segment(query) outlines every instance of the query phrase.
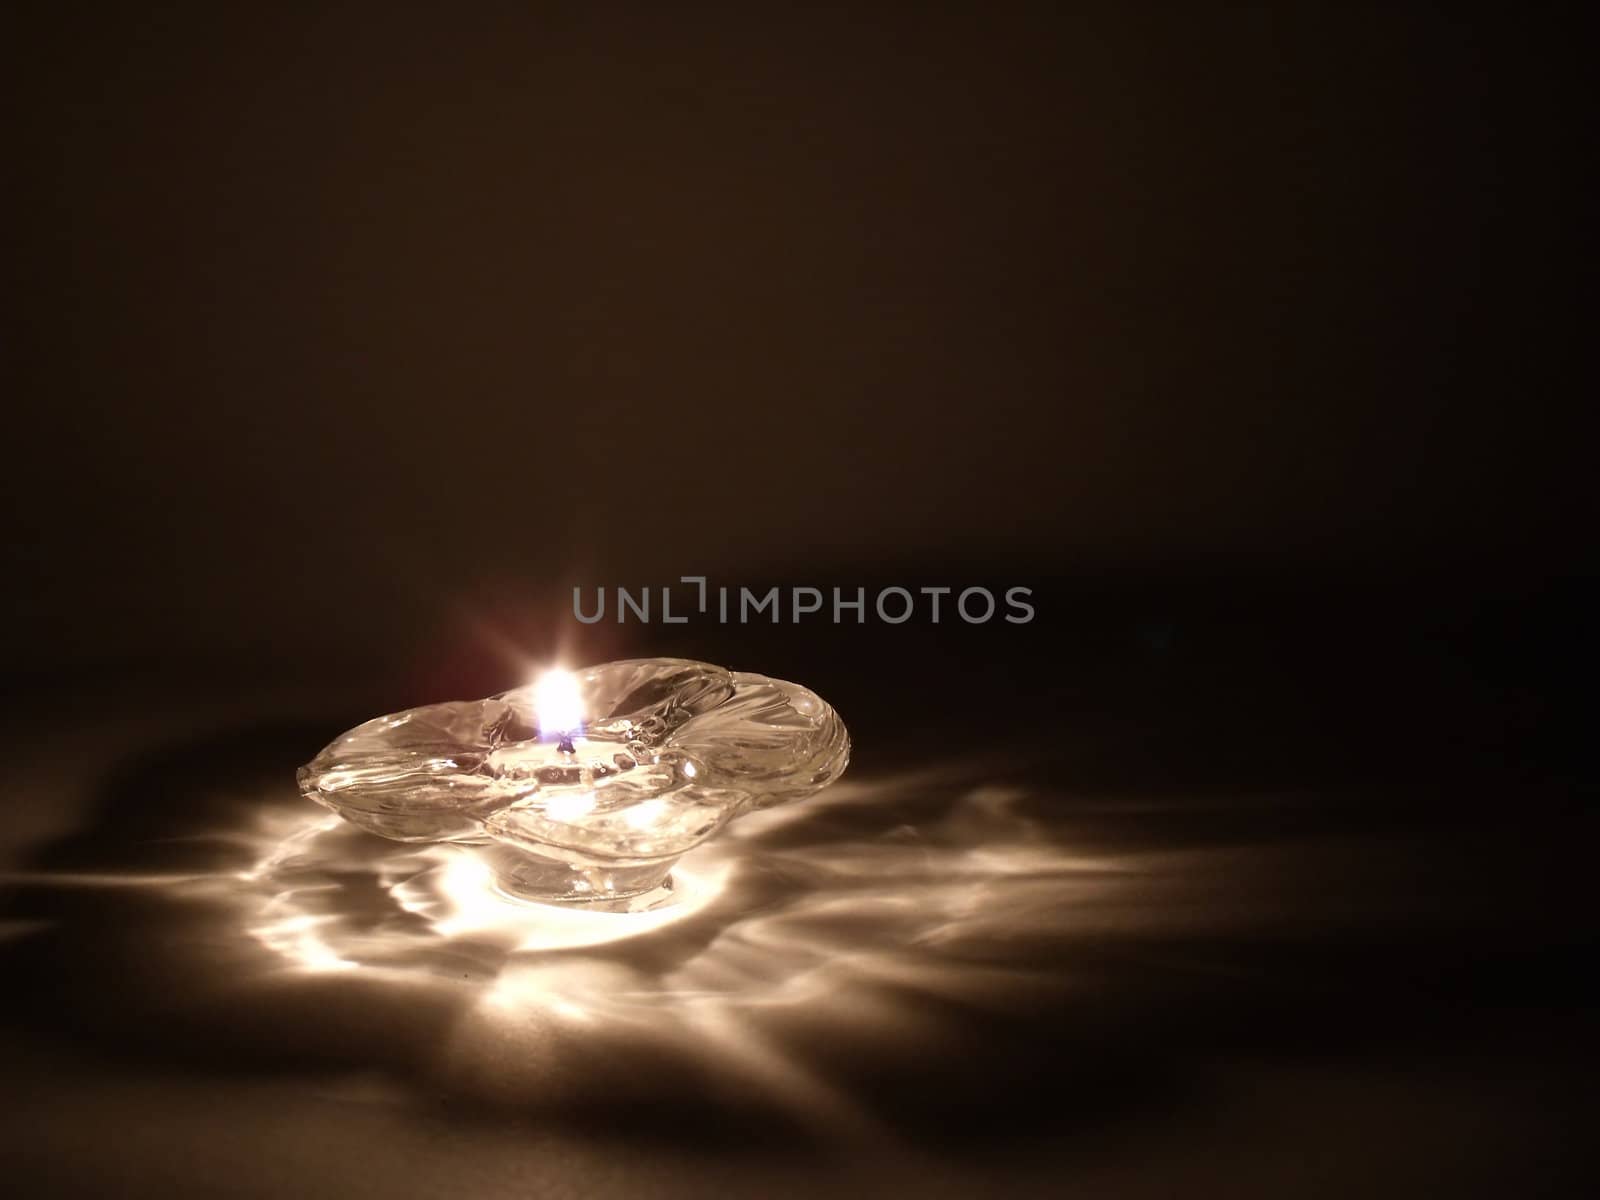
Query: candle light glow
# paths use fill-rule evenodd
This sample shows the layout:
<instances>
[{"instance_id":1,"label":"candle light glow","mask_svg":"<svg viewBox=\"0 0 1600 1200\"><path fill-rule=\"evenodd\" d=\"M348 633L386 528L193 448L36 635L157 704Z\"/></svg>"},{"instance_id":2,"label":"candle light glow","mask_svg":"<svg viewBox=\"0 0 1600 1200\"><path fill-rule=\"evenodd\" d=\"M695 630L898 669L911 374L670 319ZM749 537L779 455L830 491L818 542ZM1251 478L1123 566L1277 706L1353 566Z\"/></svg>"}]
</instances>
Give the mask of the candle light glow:
<instances>
[{"instance_id":1,"label":"candle light glow","mask_svg":"<svg viewBox=\"0 0 1600 1200\"><path fill-rule=\"evenodd\" d=\"M584 725L584 708L578 680L573 673L564 669L556 668L543 673L534 685L534 700L541 739L547 741L564 739L581 733Z\"/></svg>"}]
</instances>

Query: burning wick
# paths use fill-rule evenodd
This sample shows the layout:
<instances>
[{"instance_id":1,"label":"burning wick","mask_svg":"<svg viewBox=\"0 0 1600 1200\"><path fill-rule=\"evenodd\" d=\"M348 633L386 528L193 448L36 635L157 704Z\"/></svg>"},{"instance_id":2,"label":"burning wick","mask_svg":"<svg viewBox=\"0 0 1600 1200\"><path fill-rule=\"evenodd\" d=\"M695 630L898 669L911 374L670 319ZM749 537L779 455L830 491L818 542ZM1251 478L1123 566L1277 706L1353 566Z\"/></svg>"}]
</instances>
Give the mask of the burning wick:
<instances>
[{"instance_id":1,"label":"burning wick","mask_svg":"<svg viewBox=\"0 0 1600 1200\"><path fill-rule=\"evenodd\" d=\"M534 696L541 739L558 738L558 751L567 754L577 754L573 736L582 732L584 721L583 705L577 679L570 671L554 669L542 675L536 683Z\"/></svg>"}]
</instances>

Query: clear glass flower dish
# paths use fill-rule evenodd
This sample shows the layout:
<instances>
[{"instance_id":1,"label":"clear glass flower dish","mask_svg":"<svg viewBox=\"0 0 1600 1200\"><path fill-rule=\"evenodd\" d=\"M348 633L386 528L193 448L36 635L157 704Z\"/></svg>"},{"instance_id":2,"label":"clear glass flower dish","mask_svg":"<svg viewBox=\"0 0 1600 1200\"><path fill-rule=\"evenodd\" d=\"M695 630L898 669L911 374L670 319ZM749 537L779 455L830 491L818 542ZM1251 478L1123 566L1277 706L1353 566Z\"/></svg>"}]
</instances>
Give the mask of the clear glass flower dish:
<instances>
[{"instance_id":1,"label":"clear glass flower dish","mask_svg":"<svg viewBox=\"0 0 1600 1200\"><path fill-rule=\"evenodd\" d=\"M663 899L674 862L744 812L802 799L828 785L845 770L851 748L846 728L834 710L816 694L796 684L689 660L656 658L611 662L572 673L553 672L539 682L478 701L430 705L371 720L337 738L297 773L302 793L365 830L403 842L453 842L481 846L502 891L523 899L629 909Z\"/></svg>"}]
</instances>

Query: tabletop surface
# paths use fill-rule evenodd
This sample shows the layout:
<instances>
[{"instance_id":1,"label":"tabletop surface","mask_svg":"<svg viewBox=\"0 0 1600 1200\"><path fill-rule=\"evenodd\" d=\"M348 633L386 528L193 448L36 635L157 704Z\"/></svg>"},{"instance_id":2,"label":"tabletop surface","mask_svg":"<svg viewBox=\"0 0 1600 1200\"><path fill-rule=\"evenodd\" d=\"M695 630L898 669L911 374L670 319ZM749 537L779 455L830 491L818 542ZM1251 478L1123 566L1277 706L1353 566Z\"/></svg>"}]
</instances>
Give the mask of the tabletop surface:
<instances>
[{"instance_id":1,"label":"tabletop surface","mask_svg":"<svg viewBox=\"0 0 1600 1200\"><path fill-rule=\"evenodd\" d=\"M1572 1051L1593 996L1582 975L1581 813L1567 783L1474 748L1417 762L1317 744L1291 714L1180 701L1142 725L1087 711L1060 726L909 737L900 716L859 713L856 762L842 782L809 801L749 817L680 865L677 904L646 916L515 908L494 897L467 853L390 843L348 828L295 794L293 770L342 726L323 693L219 703L96 701L94 739L46 715L15 727L0 1013L12 1112L0 1126L6 1169L43 1194L407 1195L468 1188L478 1196L876 1192L1059 1194L1064 1186L1122 1195L1492 1193L1560 1178L1584 1071Z\"/></svg>"}]
</instances>

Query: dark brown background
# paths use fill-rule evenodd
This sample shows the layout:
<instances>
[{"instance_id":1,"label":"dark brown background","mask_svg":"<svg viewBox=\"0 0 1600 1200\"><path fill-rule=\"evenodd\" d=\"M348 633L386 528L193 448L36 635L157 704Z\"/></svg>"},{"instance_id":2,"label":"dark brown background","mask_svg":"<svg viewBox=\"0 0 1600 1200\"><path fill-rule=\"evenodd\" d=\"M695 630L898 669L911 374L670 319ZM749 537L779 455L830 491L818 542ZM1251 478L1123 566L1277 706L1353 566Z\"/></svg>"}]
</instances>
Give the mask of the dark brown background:
<instances>
[{"instance_id":1,"label":"dark brown background","mask_svg":"<svg viewBox=\"0 0 1600 1200\"><path fill-rule=\"evenodd\" d=\"M1575 59L1558 21L1333 6L1204 6L1176 14L1133 6L692 6L480 5L19 7L8 20L6 89L19 126L7 162L13 315L6 658L28 668L226 658L264 664L323 651L383 657L441 634L464 605L565 613L552 582L659 584L686 572L800 583L861 571L951 584L980 563L1006 575L1229 574L1564 573L1585 542L1584 447L1553 420L1579 330L1565 297L1584 259L1573 231Z\"/></svg>"}]
</instances>

